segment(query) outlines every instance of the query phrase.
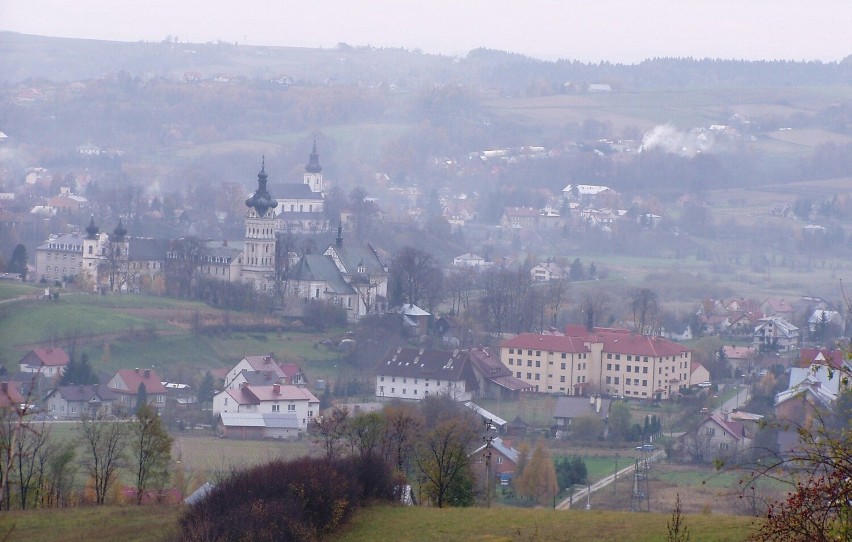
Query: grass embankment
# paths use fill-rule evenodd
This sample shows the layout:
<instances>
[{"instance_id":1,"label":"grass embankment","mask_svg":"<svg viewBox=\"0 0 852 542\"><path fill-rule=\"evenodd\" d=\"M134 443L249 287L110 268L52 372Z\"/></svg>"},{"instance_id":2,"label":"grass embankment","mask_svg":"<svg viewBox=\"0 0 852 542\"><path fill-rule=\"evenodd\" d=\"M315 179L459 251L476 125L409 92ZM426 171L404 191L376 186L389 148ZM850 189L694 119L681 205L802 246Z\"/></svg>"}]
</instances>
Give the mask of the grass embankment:
<instances>
[{"instance_id":1,"label":"grass embankment","mask_svg":"<svg viewBox=\"0 0 852 542\"><path fill-rule=\"evenodd\" d=\"M107 506L103 507L86 507L18 512L3 512L0 516L0 538L9 542L21 541L62 542L87 542L95 540L109 541L118 540L126 542L159 542L175 538L178 531L177 521L181 508L173 506Z\"/></svg>"},{"instance_id":2,"label":"grass embankment","mask_svg":"<svg viewBox=\"0 0 852 542\"><path fill-rule=\"evenodd\" d=\"M670 515L664 514L597 511L561 511L500 508L484 509L480 508L450 509L381 506L358 511L350 525L328 539L337 542L407 541L456 541L460 540L493 542L534 541L617 540L621 542L665 541ZM182 507L168 506L108 506L4 513L0 535L11 542L32 540L73 542L94 540L161 541L175 538L177 531L177 519ZM693 541L744 541L754 528L755 518L741 516L689 515L683 518Z\"/></svg>"},{"instance_id":3,"label":"grass embankment","mask_svg":"<svg viewBox=\"0 0 852 542\"><path fill-rule=\"evenodd\" d=\"M349 527L331 539L337 542L407 541L456 541L460 540L497 542L528 541L566 541L615 540L622 542L662 541L666 539L669 515L661 514L597 511L572 511L530 510L503 508L445 509L410 507L376 507L358 512ZM753 529L754 518L739 516L691 515L684 518L693 541L744 541Z\"/></svg>"},{"instance_id":4,"label":"grass embankment","mask_svg":"<svg viewBox=\"0 0 852 542\"><path fill-rule=\"evenodd\" d=\"M0 361L10 369L33 346L55 343L66 348L70 338L76 341L77 352L87 352L95 370L110 372L120 368L147 367L168 368L176 365L215 368L231 365L246 355L255 355L273 352L279 360L300 363L309 360L317 362L309 378L327 378L336 374L335 362L339 357L338 352L315 346L326 334L297 331L270 331L219 333L203 333L206 324L222 328L225 321L239 328L257 324L261 330L276 326L277 320L266 316L231 311L226 313L201 303L138 295L97 296L82 294L65 294L57 300L26 299L0 305ZM20 294L18 288L5 286L0 291L0 297L13 298ZM202 332L193 332L200 327Z\"/></svg>"}]
</instances>

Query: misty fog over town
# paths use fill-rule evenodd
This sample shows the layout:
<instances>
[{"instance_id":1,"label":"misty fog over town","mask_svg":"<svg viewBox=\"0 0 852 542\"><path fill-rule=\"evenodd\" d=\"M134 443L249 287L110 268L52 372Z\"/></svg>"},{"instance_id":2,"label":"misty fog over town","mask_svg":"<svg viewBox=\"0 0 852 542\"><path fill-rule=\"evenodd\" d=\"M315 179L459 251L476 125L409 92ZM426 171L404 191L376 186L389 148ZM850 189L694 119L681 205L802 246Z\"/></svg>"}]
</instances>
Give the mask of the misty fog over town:
<instances>
[{"instance_id":1,"label":"misty fog over town","mask_svg":"<svg viewBox=\"0 0 852 542\"><path fill-rule=\"evenodd\" d=\"M852 43L846 38L850 9L844 2L692 5L656 0L640 7L616 1L585 6L569 2L423 4L297 2L287 8L256 2L117 7L84 0L72 7L50 0L40 8L13 0L0 9L0 536L10 540L469 540L852 540L852 360L849 280L852 276Z\"/></svg>"}]
</instances>

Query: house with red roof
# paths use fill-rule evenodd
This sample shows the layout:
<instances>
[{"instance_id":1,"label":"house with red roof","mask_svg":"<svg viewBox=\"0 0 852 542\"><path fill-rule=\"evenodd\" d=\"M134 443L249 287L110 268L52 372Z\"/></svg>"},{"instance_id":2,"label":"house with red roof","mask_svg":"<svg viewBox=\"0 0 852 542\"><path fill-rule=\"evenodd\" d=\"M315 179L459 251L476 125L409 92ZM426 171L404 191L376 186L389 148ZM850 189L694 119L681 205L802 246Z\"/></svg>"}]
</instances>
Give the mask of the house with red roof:
<instances>
[{"instance_id":1,"label":"house with red roof","mask_svg":"<svg viewBox=\"0 0 852 542\"><path fill-rule=\"evenodd\" d=\"M710 376L709 371L700 363L692 360L690 367L690 375L689 386L696 386L706 382L710 382Z\"/></svg>"},{"instance_id":2,"label":"house with red roof","mask_svg":"<svg viewBox=\"0 0 852 542\"><path fill-rule=\"evenodd\" d=\"M50 347L38 348L29 351L19 362L21 372L34 373L39 373L51 379L60 377L69 362L69 357L67 353L60 348Z\"/></svg>"},{"instance_id":3,"label":"house with red roof","mask_svg":"<svg viewBox=\"0 0 852 542\"><path fill-rule=\"evenodd\" d=\"M148 403L160 410L164 408L167 391L155 369L119 369L107 382L107 387L117 395L116 407L129 411L137 407L136 402L140 387L144 384Z\"/></svg>"},{"instance_id":4,"label":"house with red roof","mask_svg":"<svg viewBox=\"0 0 852 542\"><path fill-rule=\"evenodd\" d=\"M612 328L588 328L578 325L568 325L563 336L526 333L501 342L501 361L520 379L536 387L536 391L566 395L578 395L599 394L658 400L669 398L690 384L691 351L678 343L656 336L637 335L627 330Z\"/></svg>"},{"instance_id":5,"label":"house with red roof","mask_svg":"<svg viewBox=\"0 0 852 542\"><path fill-rule=\"evenodd\" d=\"M25 399L23 395L16 386L9 382L4 381L0 383L0 409L12 408L16 409L20 409L24 403Z\"/></svg>"}]
</instances>

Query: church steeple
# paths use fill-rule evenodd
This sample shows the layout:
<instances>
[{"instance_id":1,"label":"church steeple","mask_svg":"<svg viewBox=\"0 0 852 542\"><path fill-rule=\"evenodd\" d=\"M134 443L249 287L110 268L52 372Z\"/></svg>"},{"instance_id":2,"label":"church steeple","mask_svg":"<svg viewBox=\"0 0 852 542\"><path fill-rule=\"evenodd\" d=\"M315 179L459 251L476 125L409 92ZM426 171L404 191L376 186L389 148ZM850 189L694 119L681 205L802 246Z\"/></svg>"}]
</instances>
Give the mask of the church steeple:
<instances>
[{"instance_id":1,"label":"church steeple","mask_svg":"<svg viewBox=\"0 0 852 542\"><path fill-rule=\"evenodd\" d=\"M272 198L267 189L268 176L265 171L265 157L263 157L261 170L258 175L258 188L251 197L247 199L245 203L247 207L254 208L259 216L264 216L269 209L273 209L278 206L278 202Z\"/></svg>"},{"instance_id":2,"label":"church steeple","mask_svg":"<svg viewBox=\"0 0 852 542\"><path fill-rule=\"evenodd\" d=\"M316 139L313 143L313 148L309 158L309 163L306 165L305 170L308 173L319 173L323 170L319 163L319 158L316 146Z\"/></svg>"},{"instance_id":3,"label":"church steeple","mask_svg":"<svg viewBox=\"0 0 852 542\"><path fill-rule=\"evenodd\" d=\"M123 242L125 237L127 233L127 229L123 225L122 220L123 219L119 218L119 223L113 231L113 236L112 240L115 242Z\"/></svg>"},{"instance_id":4,"label":"church steeple","mask_svg":"<svg viewBox=\"0 0 852 542\"><path fill-rule=\"evenodd\" d=\"M340 247L343 243L342 228L342 223L339 223L338 229L337 229L336 246Z\"/></svg>"},{"instance_id":5,"label":"church steeple","mask_svg":"<svg viewBox=\"0 0 852 542\"><path fill-rule=\"evenodd\" d=\"M92 215L89 225L87 226L85 230L87 234L87 239L92 240L96 239L99 232L99 228L95 224L94 220L94 216Z\"/></svg>"}]
</instances>

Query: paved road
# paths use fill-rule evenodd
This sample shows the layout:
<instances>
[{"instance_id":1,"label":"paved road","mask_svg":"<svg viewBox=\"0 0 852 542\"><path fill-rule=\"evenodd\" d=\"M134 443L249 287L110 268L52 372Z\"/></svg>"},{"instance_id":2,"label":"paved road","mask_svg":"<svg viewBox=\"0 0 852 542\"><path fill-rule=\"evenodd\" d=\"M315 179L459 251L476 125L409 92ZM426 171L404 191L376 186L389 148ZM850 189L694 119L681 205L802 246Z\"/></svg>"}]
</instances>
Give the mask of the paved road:
<instances>
[{"instance_id":1,"label":"paved road","mask_svg":"<svg viewBox=\"0 0 852 542\"><path fill-rule=\"evenodd\" d=\"M612 474L592 484L590 488L588 486L577 491L572 495L556 505L556 510L565 510L570 509L573 502L576 507L585 508L588 495L604 488L614 482L616 478L616 474ZM635 461L628 466L618 471L617 477L622 478L633 473L635 466ZM666 453L662 450L658 450L648 455L649 461L657 461L663 458Z\"/></svg>"},{"instance_id":2,"label":"paved road","mask_svg":"<svg viewBox=\"0 0 852 542\"><path fill-rule=\"evenodd\" d=\"M741 408L748 403L750 387L744 384L739 386L738 393L733 396L717 408L713 410L715 414L721 414L721 412L732 412L736 409Z\"/></svg>"}]
</instances>

